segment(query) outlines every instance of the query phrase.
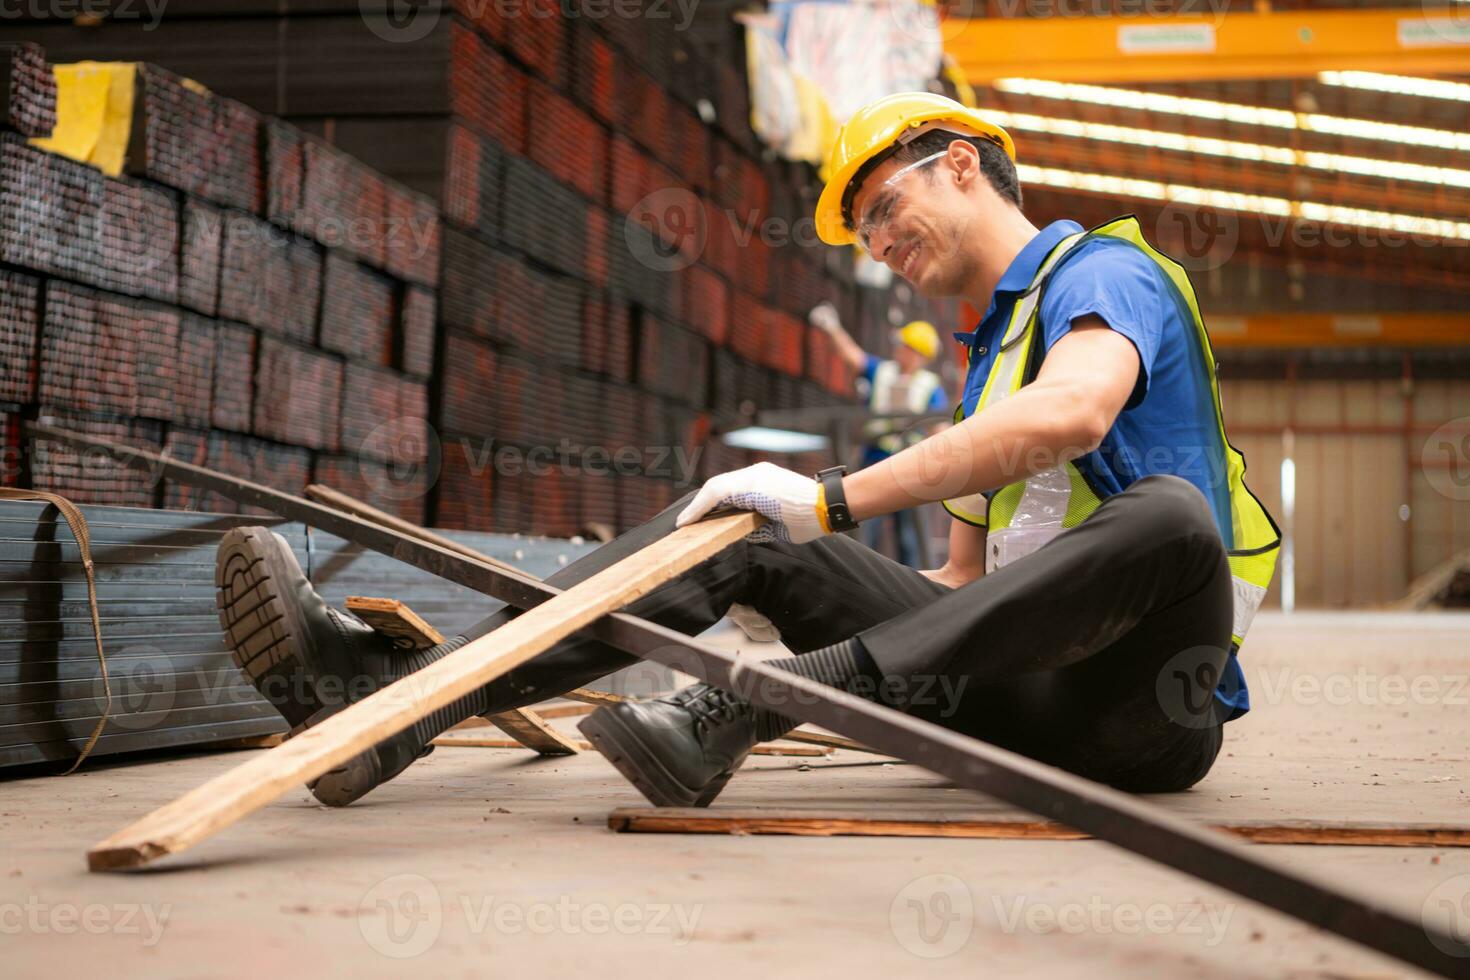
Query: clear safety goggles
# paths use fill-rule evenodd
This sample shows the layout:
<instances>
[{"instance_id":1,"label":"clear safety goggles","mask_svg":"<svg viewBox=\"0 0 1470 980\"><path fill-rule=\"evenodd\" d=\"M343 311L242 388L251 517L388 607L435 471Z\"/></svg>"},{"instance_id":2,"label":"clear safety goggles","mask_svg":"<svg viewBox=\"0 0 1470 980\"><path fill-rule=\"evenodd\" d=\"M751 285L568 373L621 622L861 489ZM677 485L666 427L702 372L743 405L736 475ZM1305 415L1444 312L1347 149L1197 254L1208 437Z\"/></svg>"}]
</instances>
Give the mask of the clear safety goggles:
<instances>
[{"instance_id":1,"label":"clear safety goggles","mask_svg":"<svg viewBox=\"0 0 1470 980\"><path fill-rule=\"evenodd\" d=\"M885 225L901 201L902 195L897 186L907 175L930 164L948 153L948 147L900 168L878 185L868 207L856 225L854 232L862 248L871 254L871 238L874 232Z\"/></svg>"}]
</instances>

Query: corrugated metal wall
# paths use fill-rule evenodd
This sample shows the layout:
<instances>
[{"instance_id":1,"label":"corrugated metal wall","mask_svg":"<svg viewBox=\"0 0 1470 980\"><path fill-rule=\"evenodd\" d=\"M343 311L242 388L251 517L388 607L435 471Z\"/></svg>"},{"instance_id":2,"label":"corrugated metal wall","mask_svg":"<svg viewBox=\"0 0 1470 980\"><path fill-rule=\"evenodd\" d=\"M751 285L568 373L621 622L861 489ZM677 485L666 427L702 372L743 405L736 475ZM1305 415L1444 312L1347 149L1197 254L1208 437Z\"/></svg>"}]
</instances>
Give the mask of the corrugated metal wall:
<instances>
[{"instance_id":1,"label":"corrugated metal wall","mask_svg":"<svg viewBox=\"0 0 1470 980\"><path fill-rule=\"evenodd\" d=\"M1294 544L1295 607L1302 608L1366 607L1402 598L1409 583L1470 544L1470 486L1456 487L1445 469L1445 450L1437 445L1425 449L1436 429L1457 419L1461 436L1470 432L1470 385L1461 380L1222 381L1222 395L1230 438L1247 459L1247 483L1282 525L1287 519L1282 503L1282 461L1289 454L1295 465L1295 507L1290 530ZM1280 566L1266 604L1280 605L1282 578Z\"/></svg>"}]
</instances>

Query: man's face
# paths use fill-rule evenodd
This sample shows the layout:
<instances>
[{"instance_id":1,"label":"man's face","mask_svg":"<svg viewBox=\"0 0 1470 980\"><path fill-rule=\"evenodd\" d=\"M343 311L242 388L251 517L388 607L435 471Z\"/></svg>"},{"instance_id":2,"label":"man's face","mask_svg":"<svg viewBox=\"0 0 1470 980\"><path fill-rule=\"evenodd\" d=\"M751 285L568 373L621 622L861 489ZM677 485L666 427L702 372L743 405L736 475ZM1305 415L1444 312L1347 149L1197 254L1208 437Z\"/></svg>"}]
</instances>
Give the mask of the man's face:
<instances>
[{"instance_id":1,"label":"man's face","mask_svg":"<svg viewBox=\"0 0 1470 980\"><path fill-rule=\"evenodd\" d=\"M894 348L894 359L898 364L901 372L906 374L914 372L924 366L925 360L921 354L902 342L896 342Z\"/></svg>"},{"instance_id":2,"label":"man's face","mask_svg":"<svg viewBox=\"0 0 1470 980\"><path fill-rule=\"evenodd\" d=\"M900 175L907 164L888 160L867 177L854 198L852 211L860 237L865 237L869 253L926 295L938 297L960 294L972 280L977 264L972 245L965 232L981 204L979 193L966 193L960 185L952 158L948 154Z\"/></svg>"}]
</instances>

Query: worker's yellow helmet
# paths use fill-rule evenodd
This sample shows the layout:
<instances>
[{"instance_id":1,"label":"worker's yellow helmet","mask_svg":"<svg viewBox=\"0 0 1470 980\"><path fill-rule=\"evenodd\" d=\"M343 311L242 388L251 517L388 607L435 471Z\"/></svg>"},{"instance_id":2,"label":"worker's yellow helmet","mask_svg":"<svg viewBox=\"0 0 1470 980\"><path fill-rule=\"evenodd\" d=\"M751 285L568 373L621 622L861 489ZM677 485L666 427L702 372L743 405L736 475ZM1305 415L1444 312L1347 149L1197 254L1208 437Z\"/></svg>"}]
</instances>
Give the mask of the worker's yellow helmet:
<instances>
[{"instance_id":1,"label":"worker's yellow helmet","mask_svg":"<svg viewBox=\"0 0 1470 980\"><path fill-rule=\"evenodd\" d=\"M928 130L937 128L988 139L1004 149L1014 162L1015 156L1014 142L1006 131L988 120L979 112L944 96L925 92L910 92L886 96L865 106L852 116L839 130L827 163L827 182L816 206L815 221L818 234L822 241L834 245L854 244L856 235L847 228L848 212L861 180L895 150Z\"/></svg>"},{"instance_id":2,"label":"worker's yellow helmet","mask_svg":"<svg viewBox=\"0 0 1470 980\"><path fill-rule=\"evenodd\" d=\"M939 338L936 328L927 321L913 321L902 328L898 333L898 340L920 354L927 360L931 359L937 354L939 347Z\"/></svg>"}]
</instances>

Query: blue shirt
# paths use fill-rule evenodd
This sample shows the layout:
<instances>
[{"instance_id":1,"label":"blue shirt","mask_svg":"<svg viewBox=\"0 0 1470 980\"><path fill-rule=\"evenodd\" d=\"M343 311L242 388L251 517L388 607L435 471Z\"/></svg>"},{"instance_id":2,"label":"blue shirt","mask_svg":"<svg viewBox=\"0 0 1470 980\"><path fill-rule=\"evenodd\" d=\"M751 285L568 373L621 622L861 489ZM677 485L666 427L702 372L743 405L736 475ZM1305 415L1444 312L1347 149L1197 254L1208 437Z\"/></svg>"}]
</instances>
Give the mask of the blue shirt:
<instances>
[{"instance_id":1,"label":"blue shirt","mask_svg":"<svg viewBox=\"0 0 1470 980\"><path fill-rule=\"evenodd\" d=\"M1141 365L1135 389L1098 449L1073 462L1101 500L1121 492L1137 480L1152 474L1171 474L1188 480L1205 495L1227 548L1234 544L1225 450L1215 412L1214 397L1201 361L1204 352L1194 338L1195 324L1183 297L1151 258L1130 243L1100 236L1070 250L1053 269L1045 285L1039 309L1041 336L1047 352L1068 333L1076 319L1093 314L1134 344ZM1084 230L1077 223L1063 220L1048 225L1023 248L1004 273L975 332L954 334L972 350L962 398L966 417L973 413L1019 295L1027 289L1047 255L1065 238ZM1243 675L1232 654L1216 692L1231 720L1249 710L1249 698Z\"/></svg>"},{"instance_id":2,"label":"blue shirt","mask_svg":"<svg viewBox=\"0 0 1470 980\"><path fill-rule=\"evenodd\" d=\"M876 373L883 361L874 355L867 353L861 375L870 384L869 407L872 408L873 394L871 387L874 383ZM873 444L864 446L862 466L867 467L893 455ZM947 409L946 396L942 385L936 387L927 406L928 411L942 413Z\"/></svg>"}]
</instances>

